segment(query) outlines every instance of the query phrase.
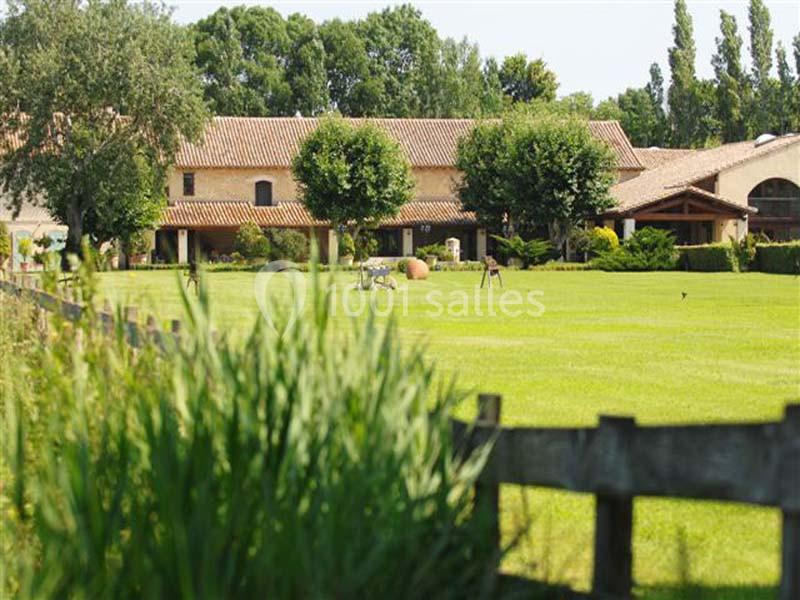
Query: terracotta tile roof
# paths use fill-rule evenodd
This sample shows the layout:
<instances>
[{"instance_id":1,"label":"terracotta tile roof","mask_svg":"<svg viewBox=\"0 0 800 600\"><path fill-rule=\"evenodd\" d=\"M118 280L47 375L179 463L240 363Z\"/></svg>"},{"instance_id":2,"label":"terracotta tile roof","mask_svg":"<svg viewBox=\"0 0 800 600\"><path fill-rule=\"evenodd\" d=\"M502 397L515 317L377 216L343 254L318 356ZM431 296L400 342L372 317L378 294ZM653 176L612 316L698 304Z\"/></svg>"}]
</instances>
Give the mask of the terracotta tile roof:
<instances>
[{"instance_id":1,"label":"terracotta tile roof","mask_svg":"<svg viewBox=\"0 0 800 600\"><path fill-rule=\"evenodd\" d=\"M161 222L161 227L180 228L231 228L238 227L245 222L252 221L263 227L297 227L326 226L324 222L314 220L306 210L302 203L297 201L281 202L274 206L256 206L246 201L207 201L194 200L179 202L165 209ZM397 216L380 223L384 226L413 226L419 224L462 225L473 225L477 222L473 213L463 211L459 202L449 201L412 201L403 206Z\"/></svg>"},{"instance_id":2,"label":"terracotta tile roof","mask_svg":"<svg viewBox=\"0 0 800 600\"><path fill-rule=\"evenodd\" d=\"M800 135L787 135L757 147L752 141L727 144L714 148L691 153L643 172L638 176L613 186L611 190L612 195L617 201L617 207L612 212L623 212L646 205L664 198L674 193L677 188L685 188L735 166L780 150L800 142Z\"/></svg>"},{"instance_id":3,"label":"terracotta tile roof","mask_svg":"<svg viewBox=\"0 0 800 600\"><path fill-rule=\"evenodd\" d=\"M183 143L176 157L176 168L288 168L303 139L318 126L320 119L282 117L274 118L216 117L206 130L203 142L199 144ZM385 130L399 142L414 167L453 168L458 139L470 130L477 121L469 119L369 119ZM643 169L618 121L591 121L588 125L593 133L610 144L617 156L619 169ZM354 123L364 123L366 119L347 119Z\"/></svg>"},{"instance_id":4,"label":"terracotta tile roof","mask_svg":"<svg viewBox=\"0 0 800 600\"><path fill-rule=\"evenodd\" d=\"M589 121L589 128L595 136L609 143L617 158L617 168L625 170L640 170L644 168L636 155L632 146L627 136L618 121Z\"/></svg>"},{"instance_id":5,"label":"terracotta tile roof","mask_svg":"<svg viewBox=\"0 0 800 600\"><path fill-rule=\"evenodd\" d=\"M693 153L700 152L700 150L690 149L682 149L652 147L650 148L634 148L634 152L639 160L646 169L651 169L659 167L669 162Z\"/></svg>"}]
</instances>

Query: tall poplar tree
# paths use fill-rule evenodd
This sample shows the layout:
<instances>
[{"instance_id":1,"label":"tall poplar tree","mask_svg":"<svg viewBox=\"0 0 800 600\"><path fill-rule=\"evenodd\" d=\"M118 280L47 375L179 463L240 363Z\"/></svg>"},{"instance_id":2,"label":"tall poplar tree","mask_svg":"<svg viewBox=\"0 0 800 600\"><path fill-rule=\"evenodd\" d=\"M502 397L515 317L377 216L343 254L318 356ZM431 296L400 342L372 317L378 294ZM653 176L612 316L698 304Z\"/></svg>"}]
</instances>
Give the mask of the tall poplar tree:
<instances>
[{"instance_id":1,"label":"tall poplar tree","mask_svg":"<svg viewBox=\"0 0 800 600\"><path fill-rule=\"evenodd\" d=\"M669 61L672 78L668 93L673 146L694 146L697 126L695 58L696 52L693 36L693 26L692 19L687 9L686 0L676 0L674 9L675 21L673 28L674 46L669 49Z\"/></svg>"},{"instance_id":2,"label":"tall poplar tree","mask_svg":"<svg viewBox=\"0 0 800 600\"><path fill-rule=\"evenodd\" d=\"M800 125L800 105L797 86L789 64L786 51L783 45L779 40L776 47L776 60L778 75L777 102L776 101L777 132L781 134L796 130Z\"/></svg>"},{"instance_id":3,"label":"tall poplar tree","mask_svg":"<svg viewBox=\"0 0 800 600\"><path fill-rule=\"evenodd\" d=\"M770 13L763 0L750 0L749 14L750 52L751 57L754 94L751 113L753 134L758 135L775 129L775 120L773 115L775 106L775 83L770 77L770 72L772 68L772 53L773 33L771 28Z\"/></svg>"},{"instance_id":4,"label":"tall poplar tree","mask_svg":"<svg viewBox=\"0 0 800 600\"><path fill-rule=\"evenodd\" d=\"M716 79L717 115L721 128L722 141L727 143L746 139L747 135L746 118L748 82L741 63L741 49L743 42L739 35L736 21L733 15L721 10L720 19L721 37L716 38L717 51L712 60Z\"/></svg>"},{"instance_id":5,"label":"tall poplar tree","mask_svg":"<svg viewBox=\"0 0 800 600\"><path fill-rule=\"evenodd\" d=\"M655 61L649 68L650 79L645 88L652 104L655 115L655 130L650 133L654 144L660 146L666 145L668 141L669 126L665 109L664 78L659 64Z\"/></svg>"}]
</instances>

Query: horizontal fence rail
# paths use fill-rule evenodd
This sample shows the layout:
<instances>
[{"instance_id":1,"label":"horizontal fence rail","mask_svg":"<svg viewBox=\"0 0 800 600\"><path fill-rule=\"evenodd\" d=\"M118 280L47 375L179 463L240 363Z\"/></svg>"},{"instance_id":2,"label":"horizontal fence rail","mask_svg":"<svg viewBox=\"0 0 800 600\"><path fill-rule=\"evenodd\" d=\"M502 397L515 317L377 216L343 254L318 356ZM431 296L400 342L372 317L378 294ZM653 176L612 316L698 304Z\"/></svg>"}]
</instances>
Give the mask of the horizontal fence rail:
<instances>
[{"instance_id":1,"label":"horizontal fence rail","mask_svg":"<svg viewBox=\"0 0 800 600\"><path fill-rule=\"evenodd\" d=\"M662 426L638 426L633 418L600 416L598 428L506 428L499 425L501 397L494 395L479 396L478 422L471 424L452 420L455 445L467 453L489 443L493 445L476 487L476 502L488 504L495 512L494 523L499 520L499 484L546 487L596 495L593 594L599 597L630 598L632 585L633 498L637 496L666 497L732 501L781 508L783 519L780 600L800 600L800 404L786 406L783 421L757 424ZM496 532L492 543L500 538Z\"/></svg>"},{"instance_id":2,"label":"horizontal fence rail","mask_svg":"<svg viewBox=\"0 0 800 600\"><path fill-rule=\"evenodd\" d=\"M800 404L787 405L782 422L712 425L638 426L633 418L601 416L597 428L509 428L500 426L501 396L483 394L478 397L478 418L474 424L452 419L453 438L460 453L468 453L488 443L492 445L484 468L476 484L475 502L488 508L493 522L490 543L499 549L500 541L499 517L500 483L544 487L596 495L594 558L592 595L601 598L631 598L632 582L633 501L636 496L667 497L732 501L780 508L783 516L781 576L778 600L800 600ZM18 275L14 281L0 280L0 291L29 299L43 310L60 313L66 320L79 321L86 311L84 305L40 291L38 278ZM126 339L132 347L139 347L149 339L164 351L180 340L181 322L173 319L169 333L157 330L154 317L148 317L145 327L139 324L137 307L126 307L123 312ZM113 331L116 317L108 305L97 314L104 331Z\"/></svg>"},{"instance_id":3,"label":"horizontal fence rail","mask_svg":"<svg viewBox=\"0 0 800 600\"><path fill-rule=\"evenodd\" d=\"M60 297L40 290L40 279L30 275L15 275L12 280L0 279L0 290L11 295L29 300L40 309L52 313L57 313L68 322L79 322L86 314L87 310L86 306L68 297ZM154 316L148 316L144 325L139 322L138 308L134 306L125 306L122 311L121 319L126 341L133 348L140 348L148 341L152 342L162 353L179 342L182 329L181 320L171 320L170 331L164 331L158 328ZM107 302L102 310L95 311L100 327L109 334L114 331L118 318Z\"/></svg>"}]
</instances>

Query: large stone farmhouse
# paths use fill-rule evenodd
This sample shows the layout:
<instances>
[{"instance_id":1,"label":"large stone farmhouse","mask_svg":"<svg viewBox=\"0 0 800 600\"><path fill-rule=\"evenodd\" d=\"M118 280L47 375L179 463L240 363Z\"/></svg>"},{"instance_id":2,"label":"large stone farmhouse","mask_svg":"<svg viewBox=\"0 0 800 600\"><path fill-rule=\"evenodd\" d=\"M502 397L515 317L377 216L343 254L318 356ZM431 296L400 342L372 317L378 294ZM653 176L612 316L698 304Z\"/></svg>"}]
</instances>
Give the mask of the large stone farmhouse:
<instances>
[{"instance_id":1,"label":"large stone farmhouse","mask_svg":"<svg viewBox=\"0 0 800 600\"><path fill-rule=\"evenodd\" d=\"M618 204L605 214L590 216L587 222L614 228L621 238L629 237L637 227L647 225L674 230L679 244L698 244L742 237L748 230L765 232L772 240L800 239L800 135L774 136L702 150L634 149L616 121L589 122L593 134L610 145L616 157L616 184L611 191ZM294 228L316 237L322 257L335 258L336 236L327 223L315 222L301 204L289 166L303 139L320 123L314 118L259 118L217 117L210 123L200 144L183 143L169 177L167 206L155 235L155 259L184 262L202 257L213 258L232 253L236 230L249 220L265 228ZM463 259L480 259L492 250L492 240L478 224L474 214L464 211L454 190L460 176L454 165L458 140L473 127L473 120L445 119L373 119L399 143L409 159L416 184L415 196L395 217L382 223L376 232L381 257L409 256L419 247L454 237L459 239ZM10 223L16 247L19 238L50 233L63 238L63 230L39 209L27 206L16 220L7 211L0 214L0 220Z\"/></svg>"},{"instance_id":2,"label":"large stone farmhouse","mask_svg":"<svg viewBox=\"0 0 800 600\"><path fill-rule=\"evenodd\" d=\"M749 229L763 231L775 239L800 238L800 135L725 145L710 150L634 149L617 121L589 122L592 133L610 145L616 156L617 183L612 190L618 206L604 215L597 215L595 221L615 229L622 238L630 235L639 224L673 229L680 244L720 241L743 235ZM168 189L169 204L157 234L157 254L165 259L172 255L181 261L231 252L235 233L243 222L252 220L263 227L282 227L313 231L323 256L335 253L335 235L325 223L315 222L300 203L290 169L291 160L305 136L320 122L312 118L256 118L216 117L209 126L201 144L184 144L177 156ZM478 226L474 214L462 210L454 188L459 176L454 164L457 140L473 126L474 121L451 119L374 119L375 123L397 140L409 158L416 183L415 197L394 218L382 223L377 232L381 256L410 256L417 247L455 237L461 240L462 259L481 259L488 251L487 232Z\"/></svg>"}]
</instances>

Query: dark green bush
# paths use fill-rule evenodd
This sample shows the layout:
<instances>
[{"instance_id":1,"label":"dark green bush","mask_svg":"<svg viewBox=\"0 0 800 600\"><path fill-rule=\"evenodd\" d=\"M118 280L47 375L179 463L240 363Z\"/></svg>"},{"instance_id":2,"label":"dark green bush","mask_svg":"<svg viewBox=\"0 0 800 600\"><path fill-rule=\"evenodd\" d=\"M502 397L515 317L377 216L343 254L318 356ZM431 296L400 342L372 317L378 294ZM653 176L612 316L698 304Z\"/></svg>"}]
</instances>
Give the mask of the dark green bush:
<instances>
[{"instance_id":1,"label":"dark green bush","mask_svg":"<svg viewBox=\"0 0 800 600\"><path fill-rule=\"evenodd\" d=\"M259 226L253 222L246 222L241 225L236 235L234 243L235 250L246 259L268 258L270 254L270 245L268 240Z\"/></svg>"},{"instance_id":2,"label":"dark green bush","mask_svg":"<svg viewBox=\"0 0 800 600\"><path fill-rule=\"evenodd\" d=\"M693 246L683 246L678 248L679 256L679 267L691 271L713 272L730 271L738 271L737 249L730 243L718 243Z\"/></svg>"},{"instance_id":3,"label":"dark green bush","mask_svg":"<svg viewBox=\"0 0 800 600\"><path fill-rule=\"evenodd\" d=\"M645 227L636 231L630 239L625 241L624 245L616 250L603 253L591 262L595 268L607 271L648 271L671 270L675 269L677 265L677 255L674 245L675 237L672 232L651 227Z\"/></svg>"},{"instance_id":4,"label":"dark green bush","mask_svg":"<svg viewBox=\"0 0 800 600\"><path fill-rule=\"evenodd\" d=\"M755 263L760 271L772 273L794 274L796 275L800 274L800 241L785 243L759 244L756 247L756 258Z\"/></svg>"},{"instance_id":5,"label":"dark green bush","mask_svg":"<svg viewBox=\"0 0 800 600\"><path fill-rule=\"evenodd\" d=\"M455 455L448 414L459 399L452 386L439 387L419 348L401 353L395 329L364 318L334 329L321 285L316 285L307 319L285 320L277 302L272 311L281 336L260 320L244 341L213 337L203 285L199 303L184 297L187 313L181 343L162 354L148 344L134 353L125 345L122 328L112 340L88 325L78 345L74 333L50 336L47 349L37 344L35 327L22 327L20 310L13 319L0 319L0 328L15 327L13 335L0 335L0 346L9 378L0 397L5 454L0 458L0 525L4 576L12 583L9 597L26 598L462 598L479 596L487 575L497 567L487 515L472 512L470 490L486 456L483 450L464 462ZM29 333L30 344L13 339ZM0 596L9 589L0 581Z\"/></svg>"},{"instance_id":6,"label":"dark green bush","mask_svg":"<svg viewBox=\"0 0 800 600\"><path fill-rule=\"evenodd\" d=\"M271 260L288 260L294 262L302 262L308 260L309 254L309 242L307 237L302 232L292 229L267 229L266 235L270 245L270 253L269 255Z\"/></svg>"},{"instance_id":7,"label":"dark green bush","mask_svg":"<svg viewBox=\"0 0 800 600\"><path fill-rule=\"evenodd\" d=\"M518 234L507 239L501 236L491 235L499 244L500 257L503 259L513 258L518 259L522 262L522 268L527 268L533 265L543 264L548 260L554 258L557 253L549 241L536 239L525 241Z\"/></svg>"}]
</instances>

